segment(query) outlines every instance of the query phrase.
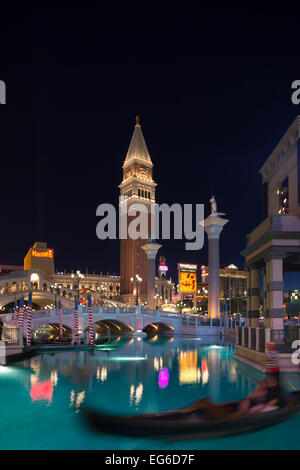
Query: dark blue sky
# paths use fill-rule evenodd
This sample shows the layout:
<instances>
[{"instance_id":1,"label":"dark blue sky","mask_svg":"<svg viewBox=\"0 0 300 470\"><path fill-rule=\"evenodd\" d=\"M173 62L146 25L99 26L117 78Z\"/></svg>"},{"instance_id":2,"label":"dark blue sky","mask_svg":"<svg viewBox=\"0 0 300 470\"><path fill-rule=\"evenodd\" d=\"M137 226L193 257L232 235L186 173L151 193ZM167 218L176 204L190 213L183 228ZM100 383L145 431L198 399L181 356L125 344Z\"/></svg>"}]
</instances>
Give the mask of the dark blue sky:
<instances>
[{"instance_id":1,"label":"dark blue sky","mask_svg":"<svg viewBox=\"0 0 300 470\"><path fill-rule=\"evenodd\" d=\"M2 230L0 236L0 263L22 264L25 253L35 240L46 241L55 251L57 268L119 272L119 241L98 241L95 234L97 206L103 202L117 204L124 160L132 133L136 114L140 114L143 132L154 164L154 178L158 184L157 199L159 203L205 203L208 213L211 190L216 195L219 209L226 213L230 221L224 230L221 241L221 264L234 263L243 267L243 258L239 255L245 244L245 237L262 219L262 195L259 169L300 109L291 103L291 82L300 78L299 53L299 8L289 11L261 8L200 8L196 11L153 9L116 10L105 11L100 7L46 9L29 3L26 7L1 9L0 78L6 82L8 104L0 108ZM177 261L207 264L207 243L200 252L185 252L184 241L164 242L161 253L165 255L174 278Z\"/></svg>"}]
</instances>

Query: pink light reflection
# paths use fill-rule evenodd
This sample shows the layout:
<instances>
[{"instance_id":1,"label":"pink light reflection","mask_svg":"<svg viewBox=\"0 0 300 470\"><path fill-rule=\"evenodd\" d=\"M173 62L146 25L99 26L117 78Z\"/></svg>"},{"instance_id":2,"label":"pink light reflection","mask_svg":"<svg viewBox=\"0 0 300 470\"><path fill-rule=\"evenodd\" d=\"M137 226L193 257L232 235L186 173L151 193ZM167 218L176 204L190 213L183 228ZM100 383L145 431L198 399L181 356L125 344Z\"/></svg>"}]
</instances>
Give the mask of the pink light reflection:
<instances>
[{"instance_id":1,"label":"pink light reflection","mask_svg":"<svg viewBox=\"0 0 300 470\"><path fill-rule=\"evenodd\" d=\"M48 381L41 382L37 382L32 384L30 394L32 401L39 401L44 400L50 402L52 401L53 391L53 384L51 380L46 380Z\"/></svg>"},{"instance_id":2,"label":"pink light reflection","mask_svg":"<svg viewBox=\"0 0 300 470\"><path fill-rule=\"evenodd\" d=\"M161 388L163 389L167 387L169 382L169 372L168 368L164 368L159 371L158 384L159 388Z\"/></svg>"}]
</instances>

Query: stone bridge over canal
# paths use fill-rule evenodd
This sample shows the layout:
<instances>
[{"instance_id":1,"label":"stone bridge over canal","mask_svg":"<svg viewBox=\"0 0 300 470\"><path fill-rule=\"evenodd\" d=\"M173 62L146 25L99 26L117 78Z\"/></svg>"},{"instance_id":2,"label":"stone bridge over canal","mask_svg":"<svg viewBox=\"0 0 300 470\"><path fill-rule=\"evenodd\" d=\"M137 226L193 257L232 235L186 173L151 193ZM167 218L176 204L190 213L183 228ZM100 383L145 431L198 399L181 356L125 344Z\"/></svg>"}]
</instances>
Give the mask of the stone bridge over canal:
<instances>
[{"instance_id":1,"label":"stone bridge over canal","mask_svg":"<svg viewBox=\"0 0 300 470\"><path fill-rule=\"evenodd\" d=\"M137 307L108 307L102 306L92 308L93 318L96 333L109 329L111 333L122 334L132 334L144 331L148 334L162 333L196 335L194 334L215 335L219 334L219 325L212 324L194 316L186 316L174 313ZM59 309L50 310L36 311L32 313L32 325L33 335L35 329L51 325L55 326L59 325ZM74 308L62 308L62 321L64 330L72 334L74 327ZM82 336L88 327L88 311L87 307L79 306L79 331ZM13 315L9 314L4 317L5 326L14 326ZM24 331L26 331L27 325L26 312L24 315Z\"/></svg>"}]
</instances>

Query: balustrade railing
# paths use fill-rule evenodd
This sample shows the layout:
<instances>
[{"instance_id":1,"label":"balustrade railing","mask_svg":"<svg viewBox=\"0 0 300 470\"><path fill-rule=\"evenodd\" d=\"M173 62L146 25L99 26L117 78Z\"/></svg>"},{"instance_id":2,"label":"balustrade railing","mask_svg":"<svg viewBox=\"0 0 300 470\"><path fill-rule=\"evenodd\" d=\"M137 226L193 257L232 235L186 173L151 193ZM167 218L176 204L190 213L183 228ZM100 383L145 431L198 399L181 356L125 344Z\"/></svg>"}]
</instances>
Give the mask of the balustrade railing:
<instances>
[{"instance_id":1,"label":"balustrade railing","mask_svg":"<svg viewBox=\"0 0 300 470\"><path fill-rule=\"evenodd\" d=\"M260 352L265 352L266 348L266 341L271 341L269 342L275 343L277 350L281 353L290 353L294 351L292 345L295 340L300 340L300 328L297 326L287 326L279 330L275 329L268 329L259 327L259 328L238 327L237 332L237 345L245 347L249 347L249 343L251 349L256 350Z\"/></svg>"},{"instance_id":2,"label":"balustrade railing","mask_svg":"<svg viewBox=\"0 0 300 470\"><path fill-rule=\"evenodd\" d=\"M300 328L297 326L285 326L283 330L270 330L270 340L275 343L277 348L279 352L284 353L289 353L293 352L292 345L294 341L300 339Z\"/></svg>"},{"instance_id":3,"label":"balustrade railing","mask_svg":"<svg viewBox=\"0 0 300 470\"><path fill-rule=\"evenodd\" d=\"M17 328L2 328L1 335L0 339L6 344L15 345L13 344L18 344L19 340L19 329Z\"/></svg>"}]
</instances>

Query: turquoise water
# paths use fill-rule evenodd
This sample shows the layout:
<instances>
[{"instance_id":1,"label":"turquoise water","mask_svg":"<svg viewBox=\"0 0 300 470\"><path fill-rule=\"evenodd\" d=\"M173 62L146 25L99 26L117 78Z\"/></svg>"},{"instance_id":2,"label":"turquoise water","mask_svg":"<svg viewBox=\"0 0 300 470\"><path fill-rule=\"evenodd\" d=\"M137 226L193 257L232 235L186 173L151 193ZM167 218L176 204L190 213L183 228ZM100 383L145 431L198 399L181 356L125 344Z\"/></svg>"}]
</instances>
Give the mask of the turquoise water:
<instances>
[{"instance_id":1,"label":"turquoise water","mask_svg":"<svg viewBox=\"0 0 300 470\"><path fill-rule=\"evenodd\" d=\"M239 399L246 396L262 378L262 374L231 357L235 351L232 345L220 344L215 338L182 338L176 337L150 341L139 338L131 339L116 339L108 346L97 349L93 354L89 351L59 351L42 354L32 359L12 366L0 368L0 449L146 449L300 449L300 415L274 427L254 433L209 440L180 441L175 443L146 439L128 438L101 434L90 430L82 418L81 408L84 404L114 413L126 413L131 414L182 407L208 395L216 402ZM295 388L300 389L300 375L283 375Z\"/></svg>"}]
</instances>

